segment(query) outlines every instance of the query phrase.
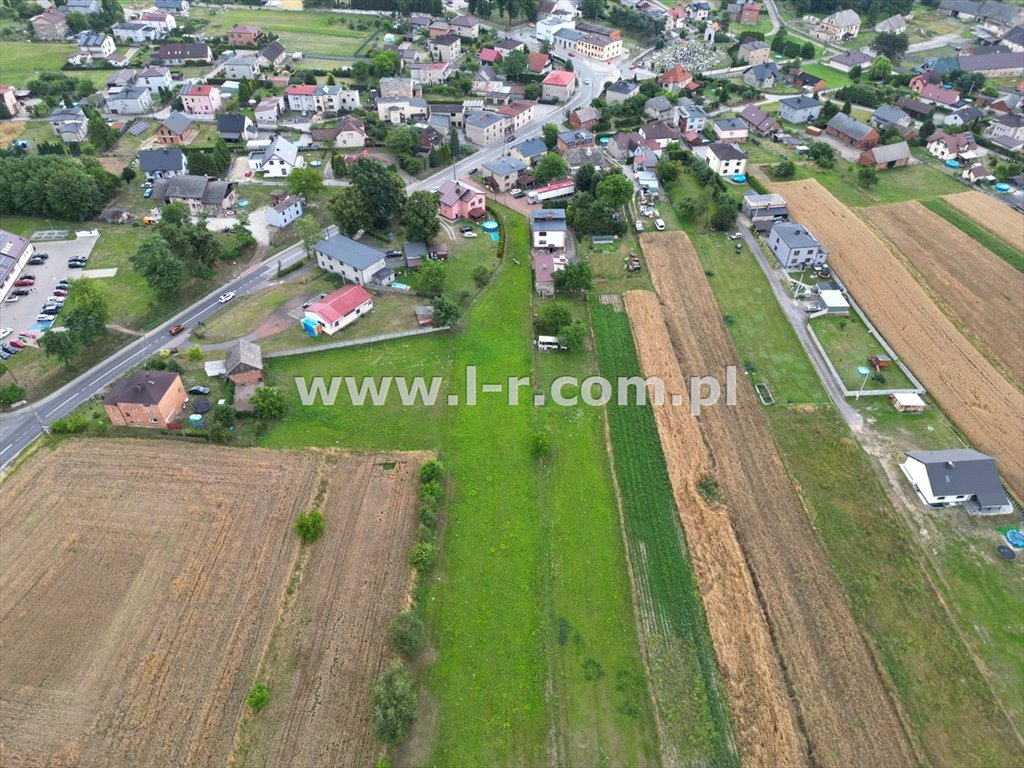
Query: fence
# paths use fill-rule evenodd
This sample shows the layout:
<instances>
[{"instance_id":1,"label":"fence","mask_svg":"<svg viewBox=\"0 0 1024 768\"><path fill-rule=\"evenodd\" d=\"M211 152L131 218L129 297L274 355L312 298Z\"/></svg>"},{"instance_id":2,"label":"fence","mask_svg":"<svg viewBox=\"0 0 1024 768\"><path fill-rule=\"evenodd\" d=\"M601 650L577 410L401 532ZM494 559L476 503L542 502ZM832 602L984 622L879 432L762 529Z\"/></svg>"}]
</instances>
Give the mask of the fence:
<instances>
[{"instance_id":1,"label":"fence","mask_svg":"<svg viewBox=\"0 0 1024 768\"><path fill-rule=\"evenodd\" d=\"M413 337L450 330L449 325L438 328L424 328L335 342L308 347L302 347L263 353L263 358L279 358L312 353L323 351L364 345L402 338Z\"/></svg>"}]
</instances>

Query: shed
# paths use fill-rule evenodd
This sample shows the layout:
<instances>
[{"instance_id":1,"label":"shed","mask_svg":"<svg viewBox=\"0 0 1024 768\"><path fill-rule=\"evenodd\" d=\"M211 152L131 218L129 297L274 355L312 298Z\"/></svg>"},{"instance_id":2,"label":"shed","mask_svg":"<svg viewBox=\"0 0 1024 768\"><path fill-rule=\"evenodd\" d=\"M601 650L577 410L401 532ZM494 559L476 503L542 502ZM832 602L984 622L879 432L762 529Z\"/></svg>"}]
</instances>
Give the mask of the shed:
<instances>
[{"instance_id":1,"label":"shed","mask_svg":"<svg viewBox=\"0 0 1024 768\"><path fill-rule=\"evenodd\" d=\"M920 412L924 411L926 407L926 403L918 394L910 392L897 392L890 395L890 401L896 410L902 412Z\"/></svg>"},{"instance_id":2,"label":"shed","mask_svg":"<svg viewBox=\"0 0 1024 768\"><path fill-rule=\"evenodd\" d=\"M849 303L841 291L837 290L822 290L819 294L820 301L825 307L828 314L844 315L849 314L850 307Z\"/></svg>"},{"instance_id":3,"label":"shed","mask_svg":"<svg viewBox=\"0 0 1024 768\"><path fill-rule=\"evenodd\" d=\"M237 385L242 384L262 382L263 367L261 347L244 339L239 339L235 344L229 347L224 365L226 377Z\"/></svg>"}]
</instances>

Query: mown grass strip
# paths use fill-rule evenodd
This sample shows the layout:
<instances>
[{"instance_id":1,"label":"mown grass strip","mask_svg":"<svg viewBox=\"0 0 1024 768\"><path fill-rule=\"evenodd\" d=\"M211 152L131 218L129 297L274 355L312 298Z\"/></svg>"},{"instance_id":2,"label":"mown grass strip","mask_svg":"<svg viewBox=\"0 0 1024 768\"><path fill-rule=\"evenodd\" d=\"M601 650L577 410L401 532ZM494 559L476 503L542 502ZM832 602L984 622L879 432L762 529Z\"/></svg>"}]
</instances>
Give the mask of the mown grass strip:
<instances>
[{"instance_id":1,"label":"mown grass strip","mask_svg":"<svg viewBox=\"0 0 1024 768\"><path fill-rule=\"evenodd\" d=\"M982 227L941 199L920 199L921 204L959 229L977 242L991 251L1019 271L1024 272L1024 252L1008 244Z\"/></svg>"},{"instance_id":2,"label":"mown grass strip","mask_svg":"<svg viewBox=\"0 0 1024 768\"><path fill-rule=\"evenodd\" d=\"M626 532L640 593L640 600L647 603L651 615L647 617L648 653L660 654L651 659L656 697L668 739L683 763L735 767L739 761L733 745L729 715L700 596L677 513L652 412L649 406L612 404L607 407L615 467L621 493ZM642 376L626 315L592 298L590 307L601 375L607 378Z\"/></svg>"}]
</instances>

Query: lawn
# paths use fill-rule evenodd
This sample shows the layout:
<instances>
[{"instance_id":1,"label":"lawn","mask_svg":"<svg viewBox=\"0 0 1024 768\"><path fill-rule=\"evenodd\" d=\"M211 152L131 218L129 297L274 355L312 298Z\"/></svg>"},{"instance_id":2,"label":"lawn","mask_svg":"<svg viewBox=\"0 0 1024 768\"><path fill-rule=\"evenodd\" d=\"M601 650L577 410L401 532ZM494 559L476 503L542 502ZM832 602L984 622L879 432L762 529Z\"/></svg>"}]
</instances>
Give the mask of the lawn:
<instances>
[{"instance_id":1,"label":"lawn","mask_svg":"<svg viewBox=\"0 0 1024 768\"><path fill-rule=\"evenodd\" d=\"M886 170L878 173L878 184L869 190L862 188L855 179L860 166L837 159L835 168L824 172L809 162L797 162L796 179L815 178L847 206L857 207L914 200L922 200L965 191L964 185L930 164L921 164Z\"/></svg>"},{"instance_id":2,"label":"lawn","mask_svg":"<svg viewBox=\"0 0 1024 768\"><path fill-rule=\"evenodd\" d=\"M943 200L936 198L921 201L924 206L962 231L977 242L990 250L1019 271L1024 272L1024 254L1020 249L1008 244L979 225Z\"/></svg>"},{"instance_id":3,"label":"lawn","mask_svg":"<svg viewBox=\"0 0 1024 768\"><path fill-rule=\"evenodd\" d=\"M602 293L620 293L627 290L638 289L652 289L649 274L643 265L640 272L628 272L625 268L625 261L630 253L640 253L640 249L635 235L632 231L628 231L612 245L595 245L589 235L576 239L577 254L590 264L594 274L596 290Z\"/></svg>"},{"instance_id":4,"label":"lawn","mask_svg":"<svg viewBox=\"0 0 1024 768\"><path fill-rule=\"evenodd\" d=\"M852 311L848 317L824 316L813 320L810 325L845 386L849 390L859 390L864 384L864 377L857 372L858 366L868 366L867 357L888 354L877 339L869 333L866 324ZM869 377L865 389L913 389L914 385L898 366L894 364L879 374L885 377L881 382Z\"/></svg>"},{"instance_id":5,"label":"lawn","mask_svg":"<svg viewBox=\"0 0 1024 768\"><path fill-rule=\"evenodd\" d=\"M229 341L251 333L286 303L302 304L297 298L307 299L314 298L321 292L328 292L337 287L322 274L320 279L313 282L297 279L270 285L256 294L240 297L207 321L207 329L201 343L208 344ZM308 336L300 331L301 337L313 342ZM338 340L337 334L333 337L324 337L328 340ZM362 327L363 323L358 323L351 328ZM293 324L298 327L298 319Z\"/></svg>"},{"instance_id":6,"label":"lawn","mask_svg":"<svg viewBox=\"0 0 1024 768\"><path fill-rule=\"evenodd\" d=\"M134 337L117 333L110 333L90 347L83 349L71 368L67 367L56 358L46 356L41 349L26 348L5 362L10 372L26 393L26 398L30 401L36 401L66 384L85 371L101 362L121 347L134 339Z\"/></svg>"},{"instance_id":7,"label":"lawn","mask_svg":"<svg viewBox=\"0 0 1024 768\"><path fill-rule=\"evenodd\" d=\"M814 61L807 61L800 65L804 71L810 74L818 77L824 80L826 84L826 88L830 90L844 87L852 82L846 73L841 72L820 62ZM820 45L815 46L820 49Z\"/></svg>"},{"instance_id":8,"label":"lawn","mask_svg":"<svg viewBox=\"0 0 1024 768\"><path fill-rule=\"evenodd\" d=\"M249 9L232 9L224 10L196 9L191 18L207 22L205 30L208 34L224 35L235 24L257 25L277 34L289 53L302 52L308 55L323 54L338 56L352 56L376 30L367 17L308 11L303 12L263 10L256 7ZM364 29L352 28L359 26Z\"/></svg>"},{"instance_id":9,"label":"lawn","mask_svg":"<svg viewBox=\"0 0 1024 768\"><path fill-rule=\"evenodd\" d=\"M25 87L29 81L42 72L52 72L60 69L69 55L78 51L78 46L74 44L51 42L17 42L4 40L2 44L2 56L0 56L0 81L18 87ZM97 85L102 85L107 76L103 71L73 70L63 73L73 78L88 77Z\"/></svg>"}]
</instances>

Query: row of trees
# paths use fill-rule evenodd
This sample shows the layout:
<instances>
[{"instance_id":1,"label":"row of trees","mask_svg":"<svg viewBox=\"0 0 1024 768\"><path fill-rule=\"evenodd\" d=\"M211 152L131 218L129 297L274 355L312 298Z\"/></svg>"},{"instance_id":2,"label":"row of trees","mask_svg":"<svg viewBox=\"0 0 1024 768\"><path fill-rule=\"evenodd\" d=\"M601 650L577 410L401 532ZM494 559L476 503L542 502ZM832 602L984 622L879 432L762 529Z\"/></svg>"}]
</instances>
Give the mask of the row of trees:
<instances>
[{"instance_id":1,"label":"row of trees","mask_svg":"<svg viewBox=\"0 0 1024 768\"><path fill-rule=\"evenodd\" d=\"M82 348L92 346L108 333L107 327L110 317L110 297L105 286L100 281L84 279L70 281L67 300L61 313L62 323L67 331L45 333L40 340L40 344L46 355L59 359L66 365L70 365Z\"/></svg>"},{"instance_id":2,"label":"row of trees","mask_svg":"<svg viewBox=\"0 0 1024 768\"><path fill-rule=\"evenodd\" d=\"M211 147L195 148L185 146L184 151L187 158L190 174L207 176L219 178L225 175L230 167L234 157L230 149L223 140L217 138Z\"/></svg>"},{"instance_id":3,"label":"row of trees","mask_svg":"<svg viewBox=\"0 0 1024 768\"><path fill-rule=\"evenodd\" d=\"M87 157L77 159L56 155L36 156L21 154L0 158L0 214L21 215L77 221L87 220L95 216L117 191L121 183L119 179L105 170L96 159Z\"/></svg>"},{"instance_id":4,"label":"row of trees","mask_svg":"<svg viewBox=\"0 0 1024 768\"><path fill-rule=\"evenodd\" d=\"M789 37L788 33L785 27L781 27L773 39L769 48L775 53L791 58L813 59L816 54L815 46L811 42Z\"/></svg>"}]
</instances>

